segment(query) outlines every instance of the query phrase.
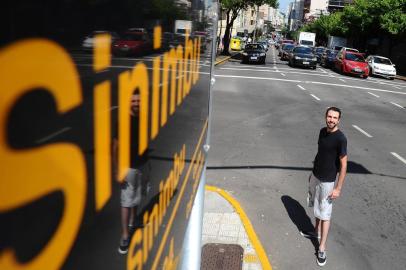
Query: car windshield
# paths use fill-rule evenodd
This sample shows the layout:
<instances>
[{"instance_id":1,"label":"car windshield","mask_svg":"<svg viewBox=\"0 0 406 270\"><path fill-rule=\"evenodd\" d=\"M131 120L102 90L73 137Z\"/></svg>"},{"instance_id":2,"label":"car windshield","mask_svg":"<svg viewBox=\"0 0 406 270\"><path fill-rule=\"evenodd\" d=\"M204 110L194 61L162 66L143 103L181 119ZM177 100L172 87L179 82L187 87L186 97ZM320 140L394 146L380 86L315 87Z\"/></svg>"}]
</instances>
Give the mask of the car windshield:
<instances>
[{"instance_id":1,"label":"car windshield","mask_svg":"<svg viewBox=\"0 0 406 270\"><path fill-rule=\"evenodd\" d=\"M307 45L312 46L313 44L313 42L312 41L302 40L301 39L300 44L305 45Z\"/></svg>"},{"instance_id":2,"label":"car windshield","mask_svg":"<svg viewBox=\"0 0 406 270\"><path fill-rule=\"evenodd\" d=\"M124 34L123 40L130 41L141 41L142 39L142 35L134 34L126 34L125 36Z\"/></svg>"},{"instance_id":3,"label":"car windshield","mask_svg":"<svg viewBox=\"0 0 406 270\"><path fill-rule=\"evenodd\" d=\"M248 44L247 46L246 44L245 50L263 50L263 49L262 45L258 44Z\"/></svg>"},{"instance_id":4,"label":"car windshield","mask_svg":"<svg viewBox=\"0 0 406 270\"><path fill-rule=\"evenodd\" d=\"M364 58L363 56L358 54L346 53L345 58L346 60L358 62L365 62Z\"/></svg>"},{"instance_id":5,"label":"car windshield","mask_svg":"<svg viewBox=\"0 0 406 270\"><path fill-rule=\"evenodd\" d=\"M295 46L292 44L286 44L283 46L283 50L292 50Z\"/></svg>"},{"instance_id":6,"label":"car windshield","mask_svg":"<svg viewBox=\"0 0 406 270\"><path fill-rule=\"evenodd\" d=\"M338 52L336 51L332 51L327 54L329 57L335 57L336 56Z\"/></svg>"},{"instance_id":7,"label":"car windshield","mask_svg":"<svg viewBox=\"0 0 406 270\"><path fill-rule=\"evenodd\" d=\"M294 48L293 52L295 53L308 54L312 54L312 49L309 47L298 47Z\"/></svg>"},{"instance_id":8,"label":"car windshield","mask_svg":"<svg viewBox=\"0 0 406 270\"><path fill-rule=\"evenodd\" d=\"M391 61L388 59L387 58L375 57L374 59L374 63L380 64L391 65L392 65Z\"/></svg>"}]
</instances>

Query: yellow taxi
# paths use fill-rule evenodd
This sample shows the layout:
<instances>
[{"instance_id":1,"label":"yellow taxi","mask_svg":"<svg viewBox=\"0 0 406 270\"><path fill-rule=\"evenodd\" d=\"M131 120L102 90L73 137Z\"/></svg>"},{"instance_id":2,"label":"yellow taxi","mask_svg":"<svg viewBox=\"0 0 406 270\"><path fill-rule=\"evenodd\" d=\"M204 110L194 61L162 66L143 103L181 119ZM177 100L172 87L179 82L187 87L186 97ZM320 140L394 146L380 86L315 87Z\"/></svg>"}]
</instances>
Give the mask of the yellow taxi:
<instances>
[{"instance_id":1,"label":"yellow taxi","mask_svg":"<svg viewBox=\"0 0 406 270\"><path fill-rule=\"evenodd\" d=\"M235 51L239 51L243 50L243 40L239 37L232 37L230 43L230 49Z\"/></svg>"}]
</instances>

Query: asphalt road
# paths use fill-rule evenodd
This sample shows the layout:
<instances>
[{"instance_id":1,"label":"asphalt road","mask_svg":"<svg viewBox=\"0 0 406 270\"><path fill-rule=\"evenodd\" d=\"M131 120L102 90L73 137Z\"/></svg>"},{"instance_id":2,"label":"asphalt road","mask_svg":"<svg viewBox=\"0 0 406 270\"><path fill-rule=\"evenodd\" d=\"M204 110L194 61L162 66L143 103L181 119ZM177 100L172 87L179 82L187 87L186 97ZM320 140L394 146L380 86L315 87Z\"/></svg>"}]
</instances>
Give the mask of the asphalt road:
<instances>
[{"instance_id":1,"label":"asphalt road","mask_svg":"<svg viewBox=\"0 0 406 270\"><path fill-rule=\"evenodd\" d=\"M229 191L241 204L248 215L269 257L273 269L317 269L315 248L311 241L301 236L298 231L312 226L313 217L311 209L306 207L307 181L317 149L317 138L320 128L325 126L324 115L326 108L333 105L341 108L343 112L340 128L346 135L348 140L349 168L341 197L334 202L332 224L327 245L327 263L324 269L404 269L406 262L406 146L406 82L396 80L392 81L378 78L363 79L340 75L330 70L319 67L315 70L288 67L286 61L280 61L272 47L268 52L266 65L244 65L237 61L228 62L215 68L216 82L213 92L213 104L211 130L211 146L208 157L207 184L214 185Z\"/></svg>"}]
</instances>

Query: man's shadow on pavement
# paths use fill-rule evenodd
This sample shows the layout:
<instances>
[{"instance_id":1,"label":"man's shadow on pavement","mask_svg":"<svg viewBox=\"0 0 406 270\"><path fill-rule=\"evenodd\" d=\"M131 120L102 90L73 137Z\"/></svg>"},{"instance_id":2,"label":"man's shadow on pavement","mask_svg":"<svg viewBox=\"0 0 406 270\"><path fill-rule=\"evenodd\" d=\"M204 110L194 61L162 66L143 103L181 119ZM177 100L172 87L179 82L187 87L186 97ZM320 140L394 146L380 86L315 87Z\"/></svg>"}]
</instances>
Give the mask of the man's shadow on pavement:
<instances>
[{"instance_id":1,"label":"man's shadow on pavement","mask_svg":"<svg viewBox=\"0 0 406 270\"><path fill-rule=\"evenodd\" d=\"M311 220L307 214L305 210L299 202L289 196L285 195L281 197L281 199L285 207L290 218L300 232L307 232L314 231L314 225L313 225ZM315 249L315 251L317 251L319 247L319 243L317 239L315 238L308 238L312 243Z\"/></svg>"}]
</instances>

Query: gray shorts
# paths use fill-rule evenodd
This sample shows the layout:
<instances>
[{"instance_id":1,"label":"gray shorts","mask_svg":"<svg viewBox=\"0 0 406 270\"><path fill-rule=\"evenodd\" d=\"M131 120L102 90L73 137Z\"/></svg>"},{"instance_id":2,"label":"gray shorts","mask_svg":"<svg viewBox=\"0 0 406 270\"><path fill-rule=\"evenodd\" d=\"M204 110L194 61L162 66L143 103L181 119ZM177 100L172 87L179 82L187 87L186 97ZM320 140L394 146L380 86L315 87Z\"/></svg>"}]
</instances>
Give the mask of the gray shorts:
<instances>
[{"instance_id":1,"label":"gray shorts","mask_svg":"<svg viewBox=\"0 0 406 270\"><path fill-rule=\"evenodd\" d=\"M141 200L141 193L142 175L141 171L137 169L130 169L124 181L121 185L121 207L127 207L129 208L134 207L140 204Z\"/></svg>"},{"instance_id":2,"label":"gray shorts","mask_svg":"<svg viewBox=\"0 0 406 270\"><path fill-rule=\"evenodd\" d=\"M314 216L321 220L330 220L331 218L333 201L329 197L334 188L335 182L322 182L311 173L309 180L309 189L308 193L307 202L309 207L314 207Z\"/></svg>"}]
</instances>

